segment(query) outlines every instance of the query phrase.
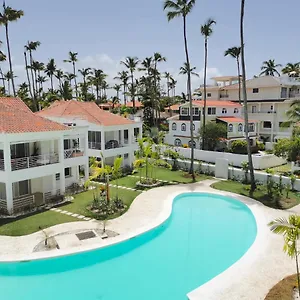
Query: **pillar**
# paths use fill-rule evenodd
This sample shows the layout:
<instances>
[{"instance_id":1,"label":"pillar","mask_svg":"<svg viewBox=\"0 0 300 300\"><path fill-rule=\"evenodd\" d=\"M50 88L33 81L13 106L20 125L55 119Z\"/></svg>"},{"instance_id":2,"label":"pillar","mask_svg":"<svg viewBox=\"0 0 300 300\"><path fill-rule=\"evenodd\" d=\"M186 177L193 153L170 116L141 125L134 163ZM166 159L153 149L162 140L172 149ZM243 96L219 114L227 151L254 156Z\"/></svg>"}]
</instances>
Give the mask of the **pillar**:
<instances>
[{"instance_id":1,"label":"pillar","mask_svg":"<svg viewBox=\"0 0 300 300\"><path fill-rule=\"evenodd\" d=\"M125 144L124 137L124 131L122 128L121 133L121 141L120 142L122 146Z\"/></svg>"},{"instance_id":2,"label":"pillar","mask_svg":"<svg viewBox=\"0 0 300 300\"><path fill-rule=\"evenodd\" d=\"M105 132L103 129L101 132L101 150L104 151L105 149Z\"/></svg>"},{"instance_id":3,"label":"pillar","mask_svg":"<svg viewBox=\"0 0 300 300\"><path fill-rule=\"evenodd\" d=\"M56 189L57 191L56 182L56 174L53 174L52 177L52 190L51 194L54 195L56 195Z\"/></svg>"},{"instance_id":4,"label":"pillar","mask_svg":"<svg viewBox=\"0 0 300 300\"><path fill-rule=\"evenodd\" d=\"M128 144L131 145L133 144L134 133L134 129L133 128L129 128L128 131Z\"/></svg>"},{"instance_id":5,"label":"pillar","mask_svg":"<svg viewBox=\"0 0 300 300\"><path fill-rule=\"evenodd\" d=\"M272 120L271 135L271 141L273 144L274 140L274 127L276 126L275 121L275 115L274 110L275 112L274 108L275 110L275 103L272 103L273 107L272 114Z\"/></svg>"},{"instance_id":6,"label":"pillar","mask_svg":"<svg viewBox=\"0 0 300 300\"><path fill-rule=\"evenodd\" d=\"M63 195L65 192L65 180L64 163L64 139L62 136L62 138L58 140L58 152L59 156L60 170L59 175L60 173L60 185L59 187L61 195Z\"/></svg>"}]
</instances>

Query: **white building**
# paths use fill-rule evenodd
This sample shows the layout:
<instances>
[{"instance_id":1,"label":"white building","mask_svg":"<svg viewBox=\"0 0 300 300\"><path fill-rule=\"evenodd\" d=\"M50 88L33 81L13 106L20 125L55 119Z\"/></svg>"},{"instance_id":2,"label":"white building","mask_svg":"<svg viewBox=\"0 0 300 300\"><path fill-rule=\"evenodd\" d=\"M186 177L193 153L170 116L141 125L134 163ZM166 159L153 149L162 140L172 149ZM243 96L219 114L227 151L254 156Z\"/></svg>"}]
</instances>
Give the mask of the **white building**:
<instances>
[{"instance_id":1,"label":"white building","mask_svg":"<svg viewBox=\"0 0 300 300\"><path fill-rule=\"evenodd\" d=\"M207 100L206 117L206 122L214 121L224 123L227 128L227 140L229 144L231 141L245 138L245 123L242 114L242 107L238 102L224 101L219 101ZM168 119L169 125L169 133L166 135L165 142L171 145L181 146L185 144L191 147L190 124L190 112L189 103L179 105L179 115L176 115ZM200 145L200 141L196 138L199 136L199 131L202 125L203 110L204 105L203 101L193 101L193 105L194 135L195 139L194 146L199 149ZM253 120L249 120L249 133L253 146L257 138L257 121Z\"/></svg>"},{"instance_id":2,"label":"white building","mask_svg":"<svg viewBox=\"0 0 300 300\"><path fill-rule=\"evenodd\" d=\"M12 98L0 98L0 209L2 212L12 214L23 210L42 205L65 193L66 188L75 183L79 184L79 168L82 167L85 171L85 177L88 178L88 128L83 126L79 128L75 127L68 127L41 117L33 113L20 99Z\"/></svg>"},{"instance_id":3,"label":"white building","mask_svg":"<svg viewBox=\"0 0 300 300\"><path fill-rule=\"evenodd\" d=\"M286 111L290 108L290 105L295 99L300 97L300 83L296 78L283 77L264 76L255 78L246 81L249 118L259 121L259 124L257 130L259 136L266 142L274 142L281 138L290 137L292 132L292 128L285 128L281 127L282 122L289 121L286 115ZM207 99L222 100L239 102L239 92L238 77L234 76L226 76L211 78L216 82L211 86L207 86ZM200 87L199 91L204 92L204 88Z\"/></svg>"},{"instance_id":4,"label":"white building","mask_svg":"<svg viewBox=\"0 0 300 300\"><path fill-rule=\"evenodd\" d=\"M123 166L131 166L134 160L134 152L138 147L137 138L141 137L142 133L142 123L138 123L101 109L93 102L81 102L74 100L68 101L57 101L47 108L37 113L39 115L62 124L78 128L83 127L88 127L88 157L96 157L100 159L104 158L105 164L112 164L116 156L123 156Z\"/></svg>"}]
</instances>

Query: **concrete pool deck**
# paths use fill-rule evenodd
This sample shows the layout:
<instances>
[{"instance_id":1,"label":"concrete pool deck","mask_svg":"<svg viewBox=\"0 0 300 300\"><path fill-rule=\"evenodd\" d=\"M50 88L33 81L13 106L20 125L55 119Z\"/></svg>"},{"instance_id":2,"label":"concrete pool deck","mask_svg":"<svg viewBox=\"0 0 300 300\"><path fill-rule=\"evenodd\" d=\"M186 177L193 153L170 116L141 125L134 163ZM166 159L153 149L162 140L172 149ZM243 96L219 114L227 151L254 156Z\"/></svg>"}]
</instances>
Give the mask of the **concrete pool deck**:
<instances>
[{"instance_id":1,"label":"concrete pool deck","mask_svg":"<svg viewBox=\"0 0 300 300\"><path fill-rule=\"evenodd\" d=\"M279 217L286 217L291 214L293 210L285 211L277 210L269 208L256 201L246 197L213 189L209 186L216 180L207 180L193 184L168 186L152 189L139 195L133 203L127 213L116 219L109 221L106 228L117 233L121 235L106 240L96 239L75 242L72 238L69 243L65 241L63 249L33 253L34 247L44 240L45 236L43 232L34 233L26 236L14 237L0 236L0 261L4 262L37 259L59 256L93 249L117 243L140 234L157 226L167 219L171 212L174 197L185 192L205 192L229 196L239 200L247 205L251 210L256 218L258 230L257 238L252 246L242 258L228 269L207 283L188 294L190 300L214 299L235 300L241 299L254 300L264 299L270 288L285 276L295 273L295 263L283 253L283 238L270 232L267 223L272 220ZM102 222L92 221L83 221L57 225L45 230L49 236L54 236L64 233L98 229L102 228ZM222 248L219 255L222 256Z\"/></svg>"}]
</instances>

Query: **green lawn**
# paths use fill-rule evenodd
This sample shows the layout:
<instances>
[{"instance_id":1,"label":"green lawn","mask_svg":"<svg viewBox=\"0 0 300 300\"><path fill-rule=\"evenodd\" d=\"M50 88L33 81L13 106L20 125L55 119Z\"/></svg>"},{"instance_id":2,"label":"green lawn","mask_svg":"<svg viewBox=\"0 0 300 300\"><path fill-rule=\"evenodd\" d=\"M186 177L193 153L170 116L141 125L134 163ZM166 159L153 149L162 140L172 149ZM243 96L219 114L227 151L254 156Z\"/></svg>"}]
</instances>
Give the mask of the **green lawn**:
<instances>
[{"instance_id":1,"label":"green lawn","mask_svg":"<svg viewBox=\"0 0 300 300\"><path fill-rule=\"evenodd\" d=\"M280 202L280 207L278 207L276 203L268 198L266 188L266 186L258 186L254 193L253 198L261 202L265 205L272 208L276 208L287 209L299 204L300 202L300 193L296 192L290 192L288 199L284 190L282 198ZM227 191L249 197L250 186L234 181L221 181L212 185L213 188L220 190Z\"/></svg>"},{"instance_id":2,"label":"green lawn","mask_svg":"<svg viewBox=\"0 0 300 300\"><path fill-rule=\"evenodd\" d=\"M275 173L280 175L281 174L288 173L286 172L291 172L291 163L287 163L287 164L280 166L272 168L270 168L271 171L272 169Z\"/></svg>"},{"instance_id":3,"label":"green lawn","mask_svg":"<svg viewBox=\"0 0 300 300\"><path fill-rule=\"evenodd\" d=\"M89 217L95 218L96 216L91 212L87 209L87 206L91 204L93 200L93 193L97 192L98 189L94 190L92 190L78 194L74 196L74 200L70 203L60 207L61 209ZM127 206L129 209L129 207L133 201L140 193L141 192L125 190L120 188L118 190L119 196ZM115 197L117 192L117 188L112 188L111 186L110 191L110 197L113 198ZM118 216L114 216L112 217L116 217Z\"/></svg>"},{"instance_id":4,"label":"green lawn","mask_svg":"<svg viewBox=\"0 0 300 300\"><path fill-rule=\"evenodd\" d=\"M118 185L127 187L135 189L136 188L136 184L139 180L139 178L128 176L127 176L120 178L121 179L111 181L110 183L116 185L118 182Z\"/></svg>"},{"instance_id":5,"label":"green lawn","mask_svg":"<svg viewBox=\"0 0 300 300\"><path fill-rule=\"evenodd\" d=\"M180 170L176 171L173 171L166 168L154 167L153 166L153 177L160 180L171 181L179 183L192 183L192 180L189 175L185 172ZM201 174L196 176L196 181L199 181L204 180L210 178L209 176ZM145 168L141 170L140 170L134 175L139 176L140 176L140 174L145 177ZM152 168L150 168L150 173L151 175L151 170Z\"/></svg>"},{"instance_id":6,"label":"green lawn","mask_svg":"<svg viewBox=\"0 0 300 300\"><path fill-rule=\"evenodd\" d=\"M0 235L15 236L20 236L30 234L40 230L40 226L43 229L59 224L70 222L79 221L76 218L59 213L57 212L47 211L45 212L39 213L28 217L16 220L11 221L5 224L6 220L1 220Z\"/></svg>"}]
</instances>

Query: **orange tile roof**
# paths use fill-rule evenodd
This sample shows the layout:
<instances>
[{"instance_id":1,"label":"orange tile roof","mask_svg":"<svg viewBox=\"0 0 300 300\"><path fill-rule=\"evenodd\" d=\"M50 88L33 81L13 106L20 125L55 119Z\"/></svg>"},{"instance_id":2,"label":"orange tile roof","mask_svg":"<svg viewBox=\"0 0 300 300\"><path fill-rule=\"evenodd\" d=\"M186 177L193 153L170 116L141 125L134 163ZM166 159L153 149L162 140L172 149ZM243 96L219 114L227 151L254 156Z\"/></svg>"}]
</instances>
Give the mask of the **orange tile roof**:
<instances>
[{"instance_id":1,"label":"orange tile roof","mask_svg":"<svg viewBox=\"0 0 300 300\"><path fill-rule=\"evenodd\" d=\"M135 107L138 108L144 107L143 106L143 104L141 102L136 100L135 103ZM133 102L131 101L126 103L126 107L133 107Z\"/></svg>"},{"instance_id":2,"label":"orange tile roof","mask_svg":"<svg viewBox=\"0 0 300 300\"><path fill-rule=\"evenodd\" d=\"M62 125L44 118L33 113L22 100L18 98L4 97L0 97L0 133L18 133L37 132L56 131L69 130L68 127Z\"/></svg>"},{"instance_id":3,"label":"orange tile roof","mask_svg":"<svg viewBox=\"0 0 300 300\"><path fill-rule=\"evenodd\" d=\"M242 118L238 117L219 117L216 119L223 121L227 123L243 123L246 121ZM260 121L254 120L248 120L249 123L257 123Z\"/></svg>"},{"instance_id":4,"label":"orange tile roof","mask_svg":"<svg viewBox=\"0 0 300 300\"><path fill-rule=\"evenodd\" d=\"M55 102L49 107L37 113L42 116L49 117L66 117L64 118L73 117L78 117L83 119L89 122L94 124L106 126L123 125L133 124L134 122L127 119L121 116L103 110L98 107L96 103L92 102L82 102L73 100L66 101L62 100Z\"/></svg>"},{"instance_id":5,"label":"orange tile roof","mask_svg":"<svg viewBox=\"0 0 300 300\"><path fill-rule=\"evenodd\" d=\"M103 103L99 104L99 107L102 108L112 108L114 106L116 108L122 105L118 103L114 104L111 102L106 102L108 103Z\"/></svg>"}]
</instances>

